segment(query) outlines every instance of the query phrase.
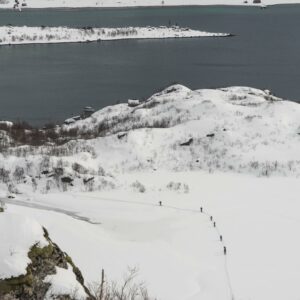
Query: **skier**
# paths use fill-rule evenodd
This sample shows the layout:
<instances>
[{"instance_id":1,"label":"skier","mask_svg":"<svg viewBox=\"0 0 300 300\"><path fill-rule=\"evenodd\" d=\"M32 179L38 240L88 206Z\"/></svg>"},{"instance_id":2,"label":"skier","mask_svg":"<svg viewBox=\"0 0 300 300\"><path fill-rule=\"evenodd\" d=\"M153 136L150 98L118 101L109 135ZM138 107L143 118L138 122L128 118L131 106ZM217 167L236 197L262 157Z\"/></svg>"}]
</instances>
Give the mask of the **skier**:
<instances>
[{"instance_id":1,"label":"skier","mask_svg":"<svg viewBox=\"0 0 300 300\"><path fill-rule=\"evenodd\" d=\"M200 211L202 214L203 210L203 207L200 207Z\"/></svg>"},{"instance_id":2,"label":"skier","mask_svg":"<svg viewBox=\"0 0 300 300\"><path fill-rule=\"evenodd\" d=\"M220 236L220 240L222 243L223 239L222 235L220 235Z\"/></svg>"},{"instance_id":3,"label":"skier","mask_svg":"<svg viewBox=\"0 0 300 300\"><path fill-rule=\"evenodd\" d=\"M216 227L216 222L215 223L214 221L213 226Z\"/></svg>"},{"instance_id":4,"label":"skier","mask_svg":"<svg viewBox=\"0 0 300 300\"><path fill-rule=\"evenodd\" d=\"M225 246L224 245L223 252L224 250L224 255L226 255L227 254L227 250Z\"/></svg>"},{"instance_id":5,"label":"skier","mask_svg":"<svg viewBox=\"0 0 300 300\"><path fill-rule=\"evenodd\" d=\"M213 219L212 215L211 217L210 215L210 221L214 220Z\"/></svg>"},{"instance_id":6,"label":"skier","mask_svg":"<svg viewBox=\"0 0 300 300\"><path fill-rule=\"evenodd\" d=\"M159 201L159 206L162 206L162 201Z\"/></svg>"}]
</instances>

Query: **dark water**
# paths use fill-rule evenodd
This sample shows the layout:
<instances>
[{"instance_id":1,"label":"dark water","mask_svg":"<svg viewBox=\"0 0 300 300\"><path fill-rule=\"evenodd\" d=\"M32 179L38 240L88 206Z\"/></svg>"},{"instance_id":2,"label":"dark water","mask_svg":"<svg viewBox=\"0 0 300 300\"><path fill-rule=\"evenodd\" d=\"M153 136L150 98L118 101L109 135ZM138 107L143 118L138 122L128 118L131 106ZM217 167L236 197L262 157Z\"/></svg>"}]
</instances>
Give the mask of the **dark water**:
<instances>
[{"instance_id":1,"label":"dark water","mask_svg":"<svg viewBox=\"0 0 300 300\"><path fill-rule=\"evenodd\" d=\"M161 8L40 10L26 10L21 13L10 11L0 11L0 25L10 24L14 25L89 26L101 26L114 27L118 26L167 25L169 21L197 29L218 32L230 32L238 35L233 38L212 39L208 38L179 40L121 41L81 44L39 45L10 46L0 47L0 119L24 119L35 124L41 124L48 121L59 121L73 114L78 114L83 106L90 105L98 108L131 98L147 97L161 87L173 82L179 82L193 88L217 87L235 85L243 85L270 89L282 97L294 100L300 99L300 5L273 6L266 10L242 7L193 7Z\"/></svg>"}]
</instances>

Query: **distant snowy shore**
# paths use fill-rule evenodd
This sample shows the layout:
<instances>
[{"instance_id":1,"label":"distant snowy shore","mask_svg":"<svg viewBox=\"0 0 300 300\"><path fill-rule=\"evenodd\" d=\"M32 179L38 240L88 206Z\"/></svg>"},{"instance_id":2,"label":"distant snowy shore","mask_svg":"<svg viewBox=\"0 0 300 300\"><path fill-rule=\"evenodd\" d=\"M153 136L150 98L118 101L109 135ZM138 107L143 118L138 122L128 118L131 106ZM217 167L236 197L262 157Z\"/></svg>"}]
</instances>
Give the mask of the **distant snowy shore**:
<instances>
[{"instance_id":1,"label":"distant snowy shore","mask_svg":"<svg viewBox=\"0 0 300 300\"><path fill-rule=\"evenodd\" d=\"M291 4L300 3L300 0L261 0L261 3L256 3L252 0L245 1L243 0L175 0L109 0L41 0L20 0L18 7L41 8L57 8L61 7L66 8L95 7L138 7L169 6L173 6L218 5L234 5L255 6L266 5L287 4ZM0 8L12 8L16 4L16 0L2 0L0 3Z\"/></svg>"},{"instance_id":2,"label":"distant snowy shore","mask_svg":"<svg viewBox=\"0 0 300 300\"><path fill-rule=\"evenodd\" d=\"M181 28L176 26L170 27L160 26L162 27L136 27L114 28L94 28L90 27L80 28L56 27L29 27L25 26L21 27L3 26L0 29L0 45L21 44L52 43L90 42L105 40L139 39L155 39L178 38L218 37L227 37L231 35L227 33L213 33L185 28Z\"/></svg>"}]
</instances>

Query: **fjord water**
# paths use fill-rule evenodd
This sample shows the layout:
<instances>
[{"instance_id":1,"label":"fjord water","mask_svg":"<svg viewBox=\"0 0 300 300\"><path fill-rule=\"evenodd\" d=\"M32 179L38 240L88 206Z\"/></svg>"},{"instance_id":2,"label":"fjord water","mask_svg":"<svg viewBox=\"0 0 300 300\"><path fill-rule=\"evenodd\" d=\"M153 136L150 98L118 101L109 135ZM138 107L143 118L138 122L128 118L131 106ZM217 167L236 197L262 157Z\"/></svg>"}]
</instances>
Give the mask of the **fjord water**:
<instances>
[{"instance_id":1,"label":"fjord water","mask_svg":"<svg viewBox=\"0 0 300 300\"><path fill-rule=\"evenodd\" d=\"M229 32L237 35L232 38L216 38L120 41L82 44L30 45L0 47L0 119L26 120L34 124L42 124L49 121L60 121L74 114L78 114L83 106L89 105L98 108L124 101L129 98L141 98L149 96L159 88L174 82L179 82L193 89L202 88L242 85L271 89L277 95L287 99L295 100L300 99L300 5L271 6L267 9L228 6L133 8L111 9L67 9L25 10L20 13L7 10L0 11L0 25L55 26L91 26L104 27L161 25L176 24L202 30L217 32Z\"/></svg>"}]
</instances>

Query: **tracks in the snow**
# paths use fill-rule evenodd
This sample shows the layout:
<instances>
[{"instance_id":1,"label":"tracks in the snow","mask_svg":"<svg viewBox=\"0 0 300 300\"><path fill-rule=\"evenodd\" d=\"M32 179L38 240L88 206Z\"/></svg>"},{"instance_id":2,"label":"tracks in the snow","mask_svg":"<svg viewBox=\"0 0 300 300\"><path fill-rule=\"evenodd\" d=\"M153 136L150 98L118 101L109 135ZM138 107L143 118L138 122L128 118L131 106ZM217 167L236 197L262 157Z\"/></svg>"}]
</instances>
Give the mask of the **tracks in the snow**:
<instances>
[{"instance_id":1,"label":"tracks in the snow","mask_svg":"<svg viewBox=\"0 0 300 300\"><path fill-rule=\"evenodd\" d=\"M107 198L102 198L90 196L85 196L85 197L97 199L103 201L123 203L128 204L148 206L155 207L160 207L163 209L170 209L184 212L189 213L195 213L206 216L215 230L217 237L221 244L223 248L226 247L223 236L218 226L215 222L216 222L211 214L203 208L198 210L194 209L175 207L177 206L155 204L151 203L144 203L137 201L124 200ZM52 211L58 213L64 214L78 220L86 222L95 225L102 223L92 222L88 217L81 216L74 212L63 209L48 206L27 201L17 200L5 198L0 198L0 200L7 204L20 206L42 210L48 211ZM228 263L227 258L228 254L227 253L223 255L224 257L224 267L226 275L228 287L230 292L231 297L230 300L235 300L235 298L230 276L228 267ZM222 240L221 241L220 236L222 236Z\"/></svg>"}]
</instances>

